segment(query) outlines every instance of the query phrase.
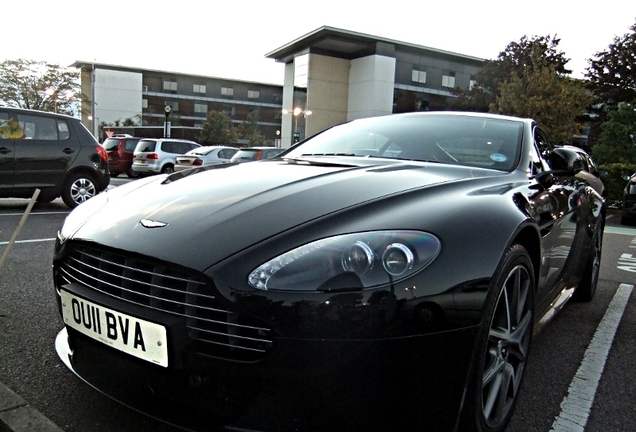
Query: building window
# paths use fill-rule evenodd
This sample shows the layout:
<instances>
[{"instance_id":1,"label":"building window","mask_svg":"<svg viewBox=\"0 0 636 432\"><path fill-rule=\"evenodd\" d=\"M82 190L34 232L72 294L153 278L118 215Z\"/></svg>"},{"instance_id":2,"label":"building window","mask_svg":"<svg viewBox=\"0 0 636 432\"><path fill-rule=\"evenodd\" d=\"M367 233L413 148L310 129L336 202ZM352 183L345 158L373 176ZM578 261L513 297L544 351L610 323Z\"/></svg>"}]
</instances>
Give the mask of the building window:
<instances>
[{"instance_id":1,"label":"building window","mask_svg":"<svg viewBox=\"0 0 636 432\"><path fill-rule=\"evenodd\" d=\"M142 108L147 109L148 107L148 100L146 99L142 99Z\"/></svg>"},{"instance_id":2,"label":"building window","mask_svg":"<svg viewBox=\"0 0 636 432\"><path fill-rule=\"evenodd\" d=\"M233 88L226 87L222 87L221 90L221 94L224 96L233 96Z\"/></svg>"},{"instance_id":3,"label":"building window","mask_svg":"<svg viewBox=\"0 0 636 432\"><path fill-rule=\"evenodd\" d=\"M451 88L455 87L455 73L453 72L448 72L442 76L442 86L445 87Z\"/></svg>"},{"instance_id":4,"label":"building window","mask_svg":"<svg viewBox=\"0 0 636 432\"><path fill-rule=\"evenodd\" d=\"M163 84L163 88L164 90L173 91L177 91L177 82L175 81L166 81L164 80Z\"/></svg>"},{"instance_id":5,"label":"building window","mask_svg":"<svg viewBox=\"0 0 636 432\"><path fill-rule=\"evenodd\" d=\"M259 97L259 91L249 90L248 91L248 98L251 99L258 99Z\"/></svg>"},{"instance_id":6,"label":"building window","mask_svg":"<svg viewBox=\"0 0 636 432\"><path fill-rule=\"evenodd\" d=\"M193 93L197 93L204 94L206 93L206 85L194 84L193 87Z\"/></svg>"},{"instance_id":7,"label":"building window","mask_svg":"<svg viewBox=\"0 0 636 432\"><path fill-rule=\"evenodd\" d=\"M208 104L196 103L194 105L194 112L197 113L207 113L208 106L206 105Z\"/></svg>"},{"instance_id":8,"label":"building window","mask_svg":"<svg viewBox=\"0 0 636 432\"><path fill-rule=\"evenodd\" d=\"M469 82L469 89L472 89L476 83L476 80L474 76L471 76Z\"/></svg>"},{"instance_id":9,"label":"building window","mask_svg":"<svg viewBox=\"0 0 636 432\"><path fill-rule=\"evenodd\" d=\"M179 102L177 101L165 101L165 106L170 106L173 112L176 111L178 111L179 107Z\"/></svg>"},{"instance_id":10,"label":"building window","mask_svg":"<svg viewBox=\"0 0 636 432\"><path fill-rule=\"evenodd\" d=\"M228 106L224 108L225 111L228 116L233 117L235 114L235 107L232 106Z\"/></svg>"},{"instance_id":11,"label":"building window","mask_svg":"<svg viewBox=\"0 0 636 432\"><path fill-rule=\"evenodd\" d=\"M307 88L308 82L309 54L304 54L294 58L294 86L301 88Z\"/></svg>"},{"instance_id":12,"label":"building window","mask_svg":"<svg viewBox=\"0 0 636 432\"><path fill-rule=\"evenodd\" d=\"M413 69L412 72L412 80L413 82L422 83L422 84L426 83L426 71L424 71Z\"/></svg>"}]
</instances>

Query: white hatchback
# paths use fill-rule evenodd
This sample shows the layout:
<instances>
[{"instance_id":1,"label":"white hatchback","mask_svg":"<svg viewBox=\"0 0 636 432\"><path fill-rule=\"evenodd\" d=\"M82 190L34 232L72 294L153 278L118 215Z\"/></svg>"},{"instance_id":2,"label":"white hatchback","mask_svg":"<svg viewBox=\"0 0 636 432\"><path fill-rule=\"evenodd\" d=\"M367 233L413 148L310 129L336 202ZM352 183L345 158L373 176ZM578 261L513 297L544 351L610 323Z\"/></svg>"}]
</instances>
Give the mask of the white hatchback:
<instances>
[{"instance_id":1,"label":"white hatchback","mask_svg":"<svg viewBox=\"0 0 636 432\"><path fill-rule=\"evenodd\" d=\"M132 171L139 174L173 173L177 156L184 154L193 149L201 147L201 145L193 141L180 139L164 138L155 139L145 138L140 140L135 148L133 158Z\"/></svg>"}]
</instances>

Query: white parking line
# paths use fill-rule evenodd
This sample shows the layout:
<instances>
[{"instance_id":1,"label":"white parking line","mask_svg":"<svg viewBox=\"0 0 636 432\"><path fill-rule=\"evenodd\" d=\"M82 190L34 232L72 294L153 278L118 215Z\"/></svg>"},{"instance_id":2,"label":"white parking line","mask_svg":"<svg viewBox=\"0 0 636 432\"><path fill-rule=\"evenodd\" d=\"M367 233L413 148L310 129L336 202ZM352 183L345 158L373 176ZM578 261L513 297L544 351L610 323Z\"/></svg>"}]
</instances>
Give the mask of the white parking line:
<instances>
[{"instance_id":1,"label":"white parking line","mask_svg":"<svg viewBox=\"0 0 636 432\"><path fill-rule=\"evenodd\" d=\"M71 212L69 211L60 211L56 212L31 212L30 215L49 215L64 214L68 214ZM2 216L21 216L25 213L8 213L4 214L0 214L0 218Z\"/></svg>"},{"instance_id":2,"label":"white parking line","mask_svg":"<svg viewBox=\"0 0 636 432\"><path fill-rule=\"evenodd\" d=\"M636 236L636 231L634 228L620 227L606 226L604 230L605 233L612 234L616 234L627 235Z\"/></svg>"},{"instance_id":3,"label":"white parking line","mask_svg":"<svg viewBox=\"0 0 636 432\"><path fill-rule=\"evenodd\" d=\"M568 394L561 403L561 412L554 421L550 432L583 432L587 423L599 382L618 326L634 286L627 284L621 284L616 292L585 353L583 360L572 381L568 390Z\"/></svg>"},{"instance_id":4,"label":"white parking line","mask_svg":"<svg viewBox=\"0 0 636 432\"><path fill-rule=\"evenodd\" d=\"M44 239L39 239L23 240L19 240L14 242L14 244L27 243L32 243L43 242L54 241L57 239L53 238L48 238ZM6 241L4 242L0 242L0 246L5 245L7 245L11 242Z\"/></svg>"}]
</instances>

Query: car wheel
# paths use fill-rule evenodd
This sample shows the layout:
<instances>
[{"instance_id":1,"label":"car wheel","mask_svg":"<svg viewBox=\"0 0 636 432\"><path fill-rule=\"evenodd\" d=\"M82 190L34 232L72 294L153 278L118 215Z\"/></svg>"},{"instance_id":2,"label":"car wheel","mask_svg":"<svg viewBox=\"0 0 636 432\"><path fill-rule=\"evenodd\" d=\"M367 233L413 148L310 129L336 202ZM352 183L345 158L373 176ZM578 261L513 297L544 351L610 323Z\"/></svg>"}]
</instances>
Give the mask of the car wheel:
<instances>
[{"instance_id":1,"label":"car wheel","mask_svg":"<svg viewBox=\"0 0 636 432\"><path fill-rule=\"evenodd\" d=\"M532 262L525 248L519 245L513 245L506 253L493 280L486 300L483 319L480 333L472 383L469 423L465 429L483 432L499 432L504 430L513 412L519 393L531 342L534 318L534 274Z\"/></svg>"},{"instance_id":2,"label":"car wheel","mask_svg":"<svg viewBox=\"0 0 636 432\"><path fill-rule=\"evenodd\" d=\"M139 178L140 176L140 174L132 170L132 168L129 168L126 173L129 178Z\"/></svg>"},{"instance_id":3,"label":"car wheel","mask_svg":"<svg viewBox=\"0 0 636 432\"><path fill-rule=\"evenodd\" d=\"M75 173L68 178L64 184L62 192L62 199L68 207L73 208L84 202L94 196L98 193L96 182L91 175L83 173Z\"/></svg>"},{"instance_id":4,"label":"car wheel","mask_svg":"<svg viewBox=\"0 0 636 432\"><path fill-rule=\"evenodd\" d=\"M589 257L582 275L581 281L575 291L573 297L574 300L588 302L594 298L596 290L599 275L602 250L602 242L604 227L604 220L602 216L600 216L597 221L594 232L592 242L592 246Z\"/></svg>"},{"instance_id":5,"label":"car wheel","mask_svg":"<svg viewBox=\"0 0 636 432\"><path fill-rule=\"evenodd\" d=\"M162 166L161 173L164 174L170 174L174 172L174 167L170 164L168 164L163 167Z\"/></svg>"}]
</instances>

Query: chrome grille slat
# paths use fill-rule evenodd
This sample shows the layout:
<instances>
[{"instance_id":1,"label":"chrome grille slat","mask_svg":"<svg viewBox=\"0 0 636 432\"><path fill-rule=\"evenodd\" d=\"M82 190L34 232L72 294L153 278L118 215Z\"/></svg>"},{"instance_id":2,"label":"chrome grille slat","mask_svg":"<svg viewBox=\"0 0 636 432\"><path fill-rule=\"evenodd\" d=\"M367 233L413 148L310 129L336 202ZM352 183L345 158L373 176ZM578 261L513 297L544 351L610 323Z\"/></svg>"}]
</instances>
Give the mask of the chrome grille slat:
<instances>
[{"instance_id":1,"label":"chrome grille slat","mask_svg":"<svg viewBox=\"0 0 636 432\"><path fill-rule=\"evenodd\" d=\"M81 254L91 257L91 258L100 260L100 262L105 262L109 264L122 267L126 267L131 270L133 270L151 275L154 273L142 269L138 269L131 266L124 266L120 264L113 261L106 260L102 258L94 256L90 254L83 251L80 251ZM190 282L190 279L184 279L168 275L164 275L164 277L185 282ZM199 284L204 285L206 284L203 282L195 282Z\"/></svg>"},{"instance_id":2,"label":"chrome grille slat","mask_svg":"<svg viewBox=\"0 0 636 432\"><path fill-rule=\"evenodd\" d=\"M106 274L110 276L118 277L124 281L124 286L126 283L135 282L142 283L146 285L151 288L158 288L167 290L172 291L176 293L180 291L168 287L156 285L150 283L146 283L142 281L136 281L134 278L125 276L120 276L112 272L96 268L86 263L81 263L84 265L100 271L100 273ZM132 271L133 269L128 267L122 266L125 275L128 271ZM192 295L196 295L208 297L214 300L214 296L208 296L201 294L192 293ZM77 262L82 262L74 258L70 258ZM198 284L203 284L199 282L195 282ZM183 280L181 281L188 282Z\"/></svg>"},{"instance_id":3,"label":"chrome grille slat","mask_svg":"<svg viewBox=\"0 0 636 432\"><path fill-rule=\"evenodd\" d=\"M226 343L218 342L210 340L201 340L201 342L208 344L214 344L230 348L234 350L234 349L250 351L265 353L266 351L265 349L261 349L253 348L238 346Z\"/></svg>"},{"instance_id":4,"label":"chrome grille slat","mask_svg":"<svg viewBox=\"0 0 636 432\"><path fill-rule=\"evenodd\" d=\"M59 268L61 281L81 284L102 294L135 305L170 314L183 320L190 342L188 349L204 355L241 361L255 361L260 359L272 345L270 330L253 321L221 306L216 298L213 285L201 274L147 257L134 256L121 252L78 242L67 244L67 254Z\"/></svg>"},{"instance_id":5,"label":"chrome grille slat","mask_svg":"<svg viewBox=\"0 0 636 432\"><path fill-rule=\"evenodd\" d=\"M171 312L172 314L191 319L201 321L212 324L216 324L230 327L234 327L251 330L264 331L268 331L268 329L261 327L249 326L231 322L216 320L199 316L194 314ZM232 314L232 312L219 309L215 309L196 305L192 305L189 307L200 309L211 312L217 312L221 314ZM67 276L71 278L76 282L86 285L83 280L77 278L69 273L67 269L61 268L61 271ZM141 306L146 306L158 311L165 312L165 309L134 301L129 302ZM108 296L121 299L121 297L115 296L108 292L93 288L97 291ZM173 301L164 299L163 301L167 302L178 303Z\"/></svg>"},{"instance_id":6,"label":"chrome grille slat","mask_svg":"<svg viewBox=\"0 0 636 432\"><path fill-rule=\"evenodd\" d=\"M148 298L152 302L152 300L160 300L164 302L180 305L182 303L172 300L164 299L143 293L139 293L107 282L100 282L94 277L74 269L74 270L91 279L97 283L101 283L127 292L130 294L134 294ZM216 309L194 305L192 307L206 310L212 312L226 313L230 314L230 312L220 309ZM85 281L76 277L70 273L65 268L61 268L65 275L72 278L77 282L86 285ZM153 307L152 304L148 304L131 300L130 302L142 306L149 306L156 310L165 311L165 309L158 307ZM123 298L119 296L115 296L108 292L94 286L94 289L104 294L117 298ZM182 316L187 316L183 314L179 314Z\"/></svg>"}]
</instances>

